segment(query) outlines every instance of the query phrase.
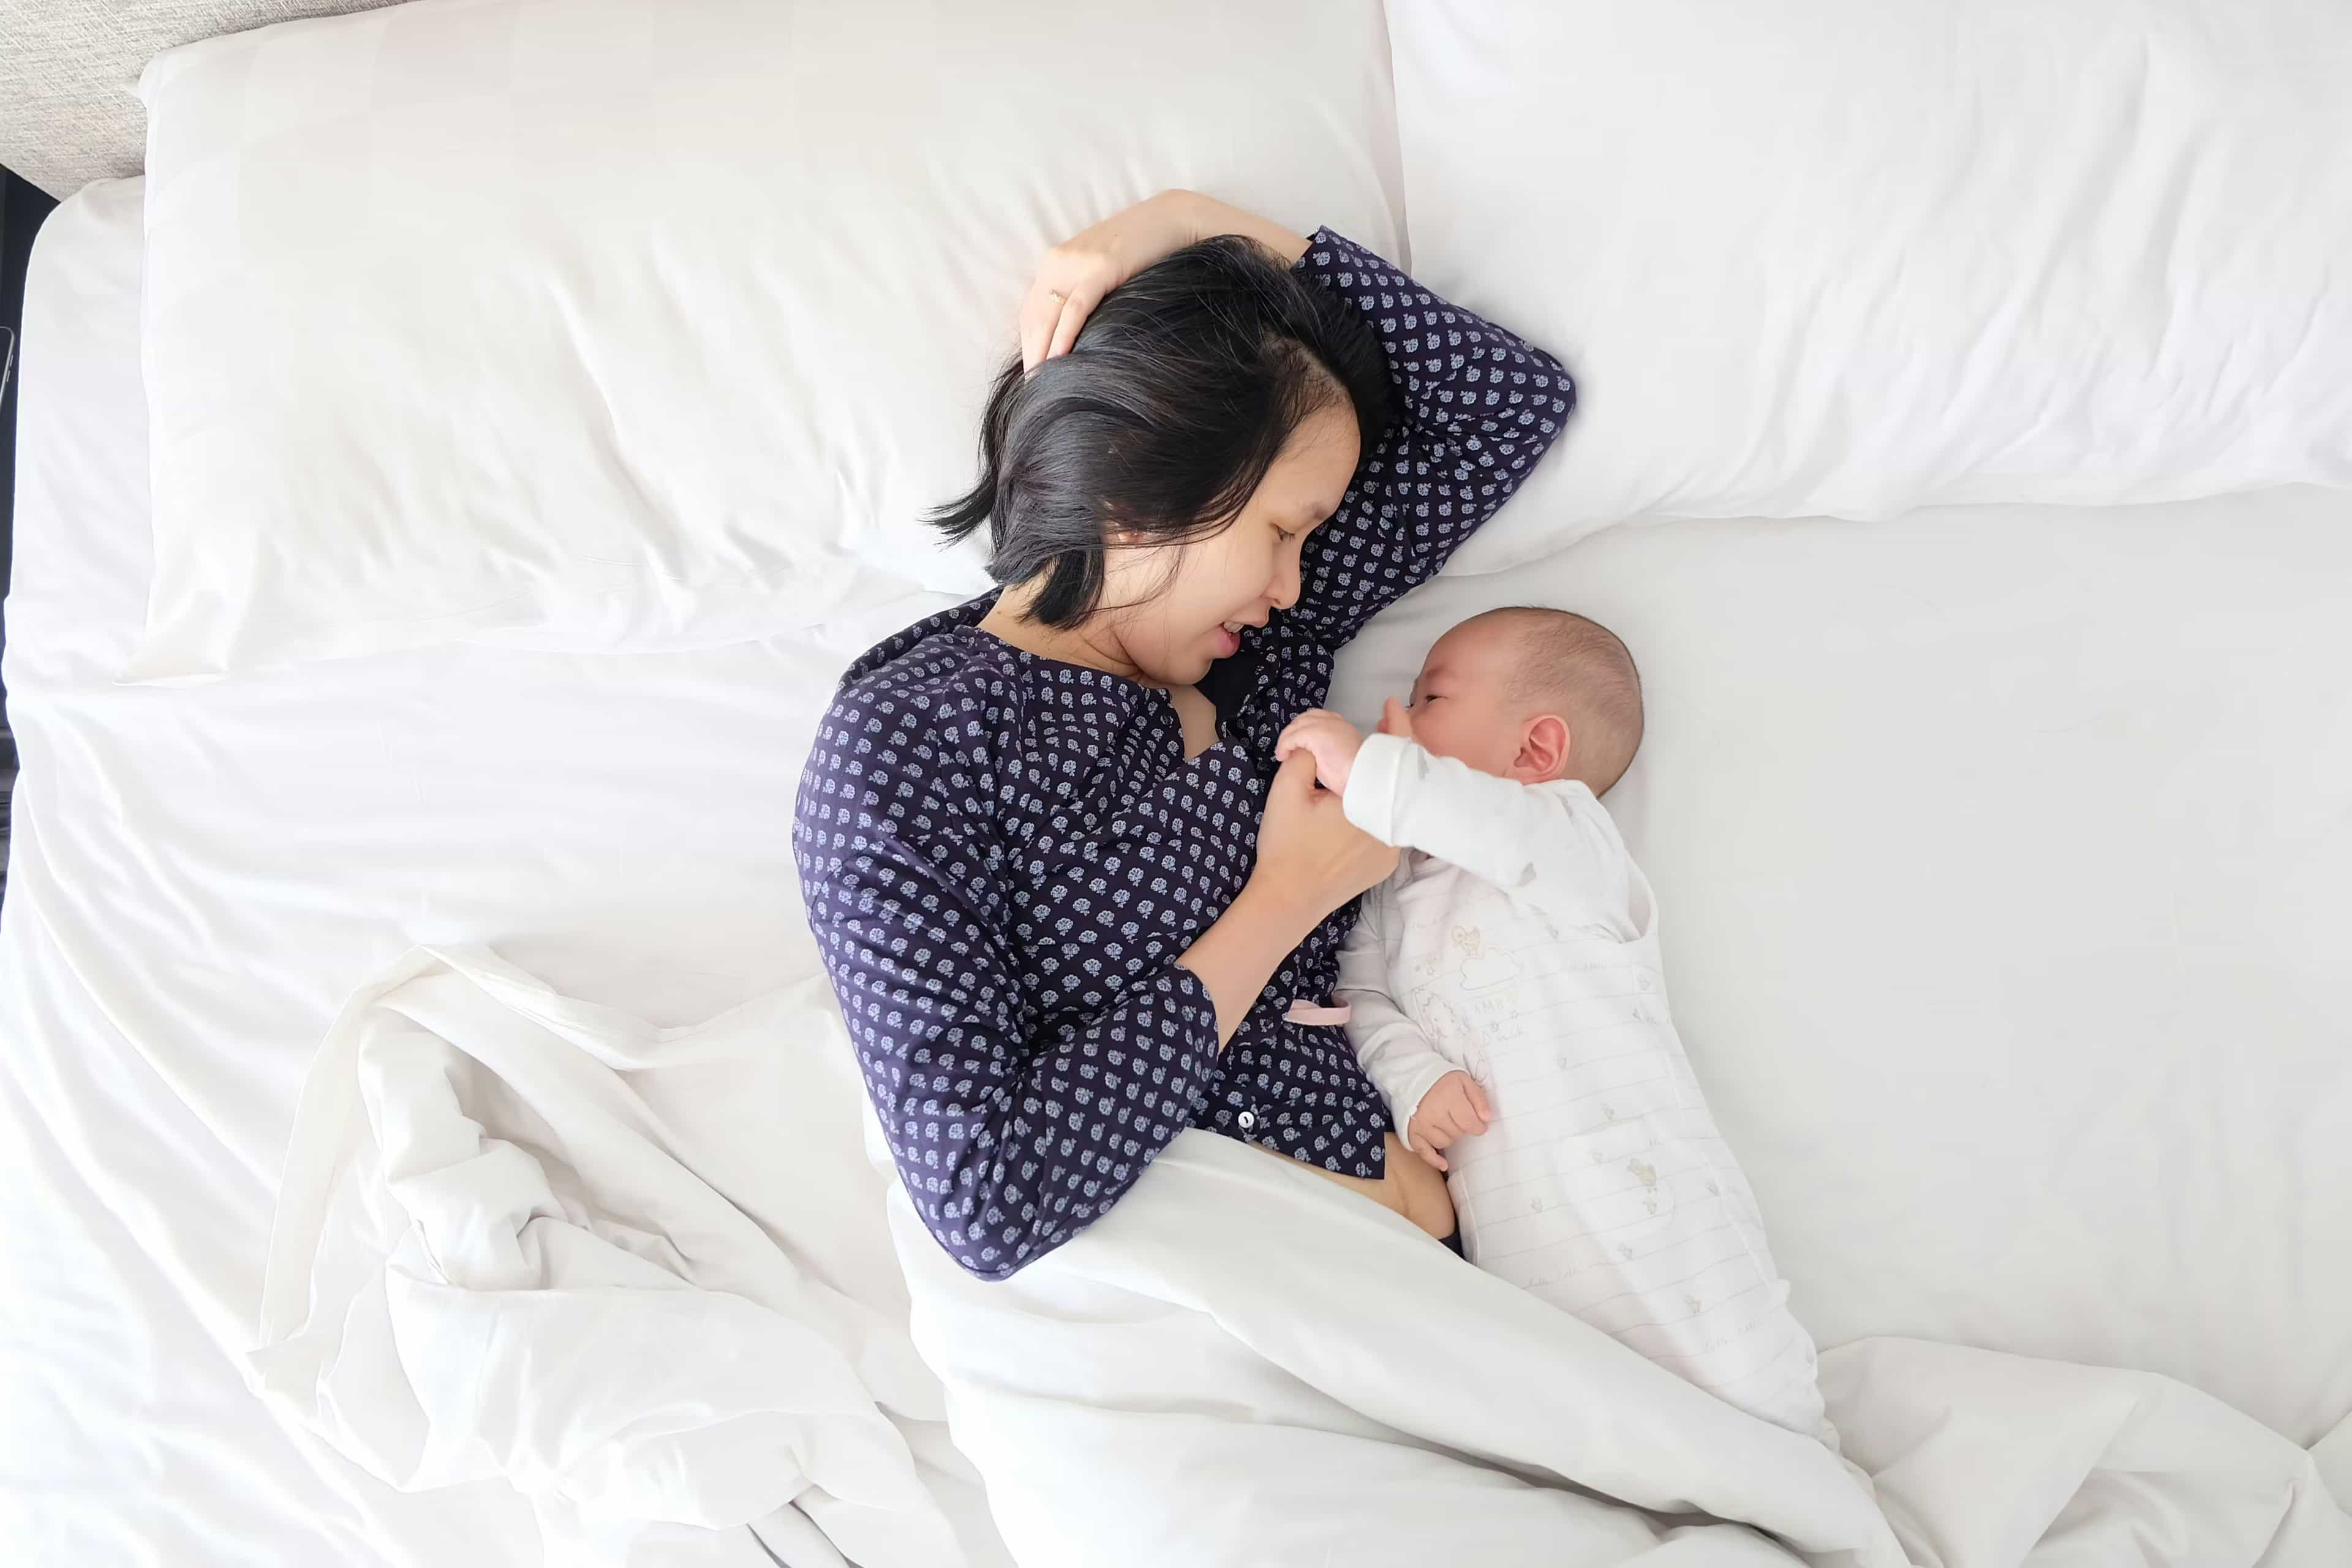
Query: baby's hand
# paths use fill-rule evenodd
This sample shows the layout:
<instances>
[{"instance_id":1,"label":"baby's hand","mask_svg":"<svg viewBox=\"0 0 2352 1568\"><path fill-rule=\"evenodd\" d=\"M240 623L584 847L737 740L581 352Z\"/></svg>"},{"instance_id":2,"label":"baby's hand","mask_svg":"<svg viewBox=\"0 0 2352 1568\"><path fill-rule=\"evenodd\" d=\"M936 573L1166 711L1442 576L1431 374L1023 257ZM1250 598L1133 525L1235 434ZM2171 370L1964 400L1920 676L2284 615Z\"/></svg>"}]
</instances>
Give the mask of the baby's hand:
<instances>
[{"instance_id":1,"label":"baby's hand","mask_svg":"<svg viewBox=\"0 0 2352 1568\"><path fill-rule=\"evenodd\" d=\"M1451 1169L1443 1152L1460 1138L1482 1133L1494 1118L1482 1086L1467 1073L1459 1069L1446 1073L1425 1093L1408 1122L1408 1144L1439 1173Z\"/></svg>"},{"instance_id":2,"label":"baby's hand","mask_svg":"<svg viewBox=\"0 0 2352 1568\"><path fill-rule=\"evenodd\" d=\"M1412 742L1415 737L1409 710L1405 703L1394 698L1385 700L1382 716L1377 727L1379 733Z\"/></svg>"},{"instance_id":3,"label":"baby's hand","mask_svg":"<svg viewBox=\"0 0 2352 1568\"><path fill-rule=\"evenodd\" d=\"M1290 722L1276 739L1276 754L1277 763L1286 760L1294 752L1305 750L1315 758L1318 778L1326 788L1343 795L1363 737L1353 725L1335 712L1320 708L1303 712Z\"/></svg>"}]
</instances>

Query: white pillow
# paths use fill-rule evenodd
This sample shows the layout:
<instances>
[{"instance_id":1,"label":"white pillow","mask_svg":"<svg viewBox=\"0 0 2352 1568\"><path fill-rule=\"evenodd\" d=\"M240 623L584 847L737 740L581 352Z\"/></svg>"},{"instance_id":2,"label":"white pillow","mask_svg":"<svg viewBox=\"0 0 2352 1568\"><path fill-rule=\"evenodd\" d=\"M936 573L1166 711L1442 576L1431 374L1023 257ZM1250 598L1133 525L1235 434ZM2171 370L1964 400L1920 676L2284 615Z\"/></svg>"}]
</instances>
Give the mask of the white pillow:
<instances>
[{"instance_id":1,"label":"white pillow","mask_svg":"<svg viewBox=\"0 0 2352 1568\"><path fill-rule=\"evenodd\" d=\"M1931 503L2019 501L2099 504L2189 498L2297 481L2352 485L2352 8L2330 0L1390 0L1402 142L1416 276L1562 354L1578 378L1580 407L1559 450L1458 563L1494 571L1557 547L1563 535L1636 515L1877 517Z\"/></svg>"},{"instance_id":2,"label":"white pillow","mask_svg":"<svg viewBox=\"0 0 2352 1568\"><path fill-rule=\"evenodd\" d=\"M1385 26L1372 0L1092 9L1026 0L988 5L435 1L212 40L160 57L142 85L150 115L147 335L158 567L137 679L177 678L488 635L583 649L730 640L854 612L911 586L971 592L986 584L974 558L942 556L918 518L974 479L979 405L1042 247L1160 187L1191 184L1301 227L1325 222L1393 254L1398 198Z\"/></svg>"}]
</instances>

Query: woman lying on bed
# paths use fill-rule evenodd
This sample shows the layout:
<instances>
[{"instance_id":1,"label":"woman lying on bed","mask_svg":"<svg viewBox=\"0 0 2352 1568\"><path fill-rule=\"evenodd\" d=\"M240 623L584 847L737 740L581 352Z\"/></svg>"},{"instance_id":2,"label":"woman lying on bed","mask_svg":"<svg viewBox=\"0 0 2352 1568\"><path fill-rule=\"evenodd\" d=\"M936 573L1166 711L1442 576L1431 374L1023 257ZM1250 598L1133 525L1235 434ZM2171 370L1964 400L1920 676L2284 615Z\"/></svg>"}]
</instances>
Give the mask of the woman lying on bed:
<instances>
[{"instance_id":1,"label":"woman lying on bed","mask_svg":"<svg viewBox=\"0 0 2352 1568\"><path fill-rule=\"evenodd\" d=\"M1169 192L1096 226L1049 253L1022 313L1022 355L996 381L983 421L981 481L936 521L954 539L989 523L997 592L911 626L855 661L821 728L797 800L796 849L811 919L907 1192L929 1230L967 1270L1003 1279L1074 1237L1115 1204L1180 1131L1199 1126L1301 1161L1445 1237L1454 1219L1441 1175L1402 1151L1343 1030L1321 1016L1358 896L1390 871L1395 853L1351 826L1304 753L1276 770L1274 741L1293 716L1324 702L1336 653L1381 608L1429 576L1521 483L1559 430L1574 394L1551 356L1426 292L1379 258L1327 229L1307 237L1192 193Z\"/></svg>"}]
</instances>

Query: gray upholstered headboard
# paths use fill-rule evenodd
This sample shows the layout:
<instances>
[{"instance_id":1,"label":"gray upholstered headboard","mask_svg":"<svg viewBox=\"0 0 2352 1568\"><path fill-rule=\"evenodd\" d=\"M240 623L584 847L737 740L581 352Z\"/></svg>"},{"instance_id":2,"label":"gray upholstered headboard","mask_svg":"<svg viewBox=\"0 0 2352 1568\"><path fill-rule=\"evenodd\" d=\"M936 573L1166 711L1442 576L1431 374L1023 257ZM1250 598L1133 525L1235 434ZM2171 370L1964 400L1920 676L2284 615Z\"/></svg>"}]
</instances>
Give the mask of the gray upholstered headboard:
<instances>
[{"instance_id":1,"label":"gray upholstered headboard","mask_svg":"<svg viewBox=\"0 0 2352 1568\"><path fill-rule=\"evenodd\" d=\"M143 165L144 112L134 93L139 77L149 58L173 46L294 18L374 8L394 0L0 0L0 163L61 198L94 178L138 174Z\"/></svg>"}]
</instances>

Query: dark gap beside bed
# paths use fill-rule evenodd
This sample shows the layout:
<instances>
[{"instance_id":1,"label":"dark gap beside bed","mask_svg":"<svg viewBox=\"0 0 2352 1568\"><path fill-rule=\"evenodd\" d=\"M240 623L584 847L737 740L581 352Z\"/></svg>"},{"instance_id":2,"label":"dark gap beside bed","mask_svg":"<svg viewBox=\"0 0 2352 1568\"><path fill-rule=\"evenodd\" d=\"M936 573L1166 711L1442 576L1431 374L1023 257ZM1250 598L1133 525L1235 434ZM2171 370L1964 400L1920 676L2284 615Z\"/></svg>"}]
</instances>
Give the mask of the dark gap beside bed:
<instances>
[{"instance_id":1,"label":"dark gap beside bed","mask_svg":"<svg viewBox=\"0 0 2352 1568\"><path fill-rule=\"evenodd\" d=\"M13 524L17 389L16 363L26 277L35 233L56 204L53 199L5 169L0 169L0 582L10 581L13 563ZM5 889L11 800L18 766L14 737L0 707L0 889ZM5 648L5 613L0 611L0 652ZM5 701L5 683L0 683L0 704Z\"/></svg>"}]
</instances>

